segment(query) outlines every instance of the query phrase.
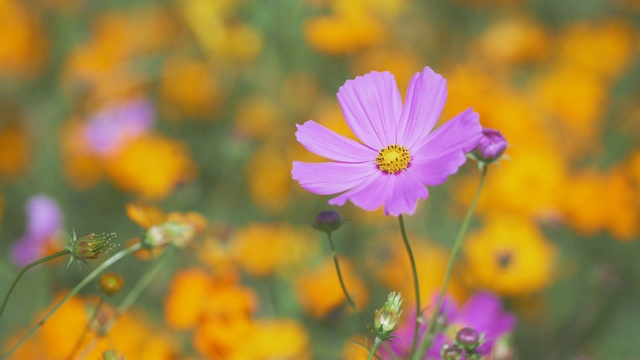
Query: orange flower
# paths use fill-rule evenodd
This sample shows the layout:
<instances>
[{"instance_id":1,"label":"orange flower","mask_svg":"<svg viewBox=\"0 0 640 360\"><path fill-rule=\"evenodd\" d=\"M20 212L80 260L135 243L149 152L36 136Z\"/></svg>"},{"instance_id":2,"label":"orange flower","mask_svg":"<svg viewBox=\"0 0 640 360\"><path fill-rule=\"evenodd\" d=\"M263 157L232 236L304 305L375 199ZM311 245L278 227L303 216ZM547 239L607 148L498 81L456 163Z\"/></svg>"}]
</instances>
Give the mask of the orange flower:
<instances>
[{"instance_id":1,"label":"orange flower","mask_svg":"<svg viewBox=\"0 0 640 360\"><path fill-rule=\"evenodd\" d=\"M14 179L26 171L29 162L30 152L27 134L24 129L15 122L10 122L4 126L0 127L0 172L5 179Z\"/></svg>"},{"instance_id":2,"label":"orange flower","mask_svg":"<svg viewBox=\"0 0 640 360\"><path fill-rule=\"evenodd\" d=\"M273 274L291 272L296 270L317 252L316 235L309 229L297 229L285 224L272 224L252 223L234 233L229 241L230 253L237 264L248 273L254 276L268 276Z\"/></svg>"},{"instance_id":3,"label":"orange flower","mask_svg":"<svg viewBox=\"0 0 640 360\"><path fill-rule=\"evenodd\" d=\"M174 56L165 62L162 72L162 80L160 86L160 94L162 101L163 110L168 114L170 119L177 120L183 118L215 119L211 115L215 110L221 99L222 93L211 67L207 61L179 56Z\"/></svg>"},{"instance_id":4,"label":"orange flower","mask_svg":"<svg viewBox=\"0 0 640 360\"><path fill-rule=\"evenodd\" d=\"M490 290L503 295L525 295L542 290L553 280L553 274L557 252L555 246L548 242L529 219L517 217L505 213L489 217L481 229L469 235L463 246L463 250L465 262L464 273L470 285L478 288Z\"/></svg>"},{"instance_id":5,"label":"orange flower","mask_svg":"<svg viewBox=\"0 0 640 360\"><path fill-rule=\"evenodd\" d=\"M144 314L134 311L119 317L113 328L108 332L107 336L99 336L95 330L91 330L82 345L82 351L88 351L86 357L92 359L101 358L101 354L107 349L117 349L119 353L127 358L152 360L173 359L177 353L177 346L170 336L153 324L149 320ZM92 313L87 310L88 306L94 306L97 300L93 298L84 298L76 296L70 299L52 315L34 336L14 353L15 358L22 359L60 360L67 358L86 327ZM113 316L113 310L103 306L98 318L98 324L103 324ZM43 311L35 316L36 320L42 318L49 309ZM7 346L12 346L19 337L15 337L7 342ZM53 302L57 303L64 294L60 294L54 298Z\"/></svg>"},{"instance_id":6,"label":"orange flower","mask_svg":"<svg viewBox=\"0 0 640 360\"><path fill-rule=\"evenodd\" d=\"M45 57L46 44L45 41L45 35L42 30L37 10L29 8L25 2L9 0L0 0L0 75L5 76L30 75L41 66Z\"/></svg>"},{"instance_id":7,"label":"orange flower","mask_svg":"<svg viewBox=\"0 0 640 360\"><path fill-rule=\"evenodd\" d=\"M124 190L133 192L147 199L162 199L171 193L177 185L194 177L195 167L188 155L186 146L159 135L146 135L131 141L105 162L108 174L115 184Z\"/></svg>"},{"instance_id":8,"label":"orange flower","mask_svg":"<svg viewBox=\"0 0 640 360\"><path fill-rule=\"evenodd\" d=\"M129 218L134 222L143 228L147 229L153 226L161 223L167 220L167 216L164 211L159 208L155 206L139 203L126 203L126 212Z\"/></svg>"},{"instance_id":9,"label":"orange flower","mask_svg":"<svg viewBox=\"0 0 640 360\"><path fill-rule=\"evenodd\" d=\"M638 197L630 182L619 169L613 169L607 173L600 174L593 170L586 170L576 176L563 194L561 205L567 221L580 232L587 235L595 235L598 231L607 230L618 240L630 240L637 239L638 231L637 221L640 216L638 205Z\"/></svg>"}]
</instances>

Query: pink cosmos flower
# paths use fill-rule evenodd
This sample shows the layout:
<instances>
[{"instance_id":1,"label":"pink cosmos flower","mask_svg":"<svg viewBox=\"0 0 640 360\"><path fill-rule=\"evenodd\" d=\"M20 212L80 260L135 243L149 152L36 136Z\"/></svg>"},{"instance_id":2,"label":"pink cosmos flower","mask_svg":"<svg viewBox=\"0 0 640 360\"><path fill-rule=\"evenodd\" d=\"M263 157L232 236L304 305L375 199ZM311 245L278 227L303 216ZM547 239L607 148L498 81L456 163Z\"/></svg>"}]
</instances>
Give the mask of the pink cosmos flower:
<instances>
[{"instance_id":1,"label":"pink cosmos flower","mask_svg":"<svg viewBox=\"0 0 640 360\"><path fill-rule=\"evenodd\" d=\"M374 72L346 81L337 94L345 119L352 130L362 143L341 136L311 120L299 125L296 134L297 140L310 151L333 161L321 163L293 162L292 176L305 190L322 195L341 194L328 201L332 205L344 205L348 200L365 210L371 211L383 206L385 215L414 214L418 199L425 199L429 196L426 186L440 185L466 161L465 153L473 149L480 141L482 128L479 123L479 116L469 108L432 132L445 104L447 93L446 80L426 66L422 72L415 74L410 83L404 105L393 75L388 72Z\"/></svg>"}]
</instances>

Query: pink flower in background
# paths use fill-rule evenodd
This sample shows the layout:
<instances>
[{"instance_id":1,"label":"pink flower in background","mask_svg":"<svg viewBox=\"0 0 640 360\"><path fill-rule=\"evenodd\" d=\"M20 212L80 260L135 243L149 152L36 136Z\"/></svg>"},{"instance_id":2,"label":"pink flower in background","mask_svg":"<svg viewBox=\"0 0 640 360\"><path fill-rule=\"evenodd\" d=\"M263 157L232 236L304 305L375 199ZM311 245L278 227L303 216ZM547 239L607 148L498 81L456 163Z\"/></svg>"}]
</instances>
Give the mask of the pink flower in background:
<instances>
[{"instance_id":1,"label":"pink flower in background","mask_svg":"<svg viewBox=\"0 0 640 360\"><path fill-rule=\"evenodd\" d=\"M119 149L124 142L131 138L142 135L150 130L155 120L155 114L152 105L149 101L143 99L129 102L121 105L108 107L90 117L85 128L85 136L91 150L100 155L108 155Z\"/></svg>"},{"instance_id":2,"label":"pink flower in background","mask_svg":"<svg viewBox=\"0 0 640 360\"><path fill-rule=\"evenodd\" d=\"M63 225L63 213L56 201L45 195L36 195L29 199L26 206L27 218L27 222L25 234L11 246L11 258L17 265L24 266L34 261L47 255L47 249L51 241L60 231Z\"/></svg>"},{"instance_id":3,"label":"pink flower in background","mask_svg":"<svg viewBox=\"0 0 640 360\"><path fill-rule=\"evenodd\" d=\"M305 190L322 195L341 194L328 201L333 205L344 205L347 200L368 211L384 206L384 214L389 215L414 214L418 199L425 199L429 196L426 186L440 185L466 161L465 153L473 149L481 138L481 130L478 114L469 108L432 132L445 104L447 91L445 79L427 67L420 73L416 73L411 80L404 105L393 75L388 72L373 72L346 82L337 94L345 119L353 132L363 143L357 142L337 134L313 121L298 125L297 140L310 151L333 161L321 163L293 162L292 176Z\"/></svg>"},{"instance_id":4,"label":"pink flower in background","mask_svg":"<svg viewBox=\"0 0 640 360\"><path fill-rule=\"evenodd\" d=\"M478 292L468 299L465 305L460 309L451 299L445 298L441 311L445 328L444 332L436 335L432 344L427 352L426 359L440 359L440 352L445 343L451 344L450 338L454 338L457 331L466 327L472 328L479 334L484 334L484 341L478 348L478 352L483 356L490 354L496 342L508 334L515 328L516 318L514 314L503 309L501 299L488 292ZM409 319L405 319L404 324L394 333L395 337L384 350L383 359L394 359L398 357L408 356L413 338L415 313ZM426 329L428 318L420 328L420 339ZM437 298L434 298L433 304L435 304Z\"/></svg>"}]
</instances>

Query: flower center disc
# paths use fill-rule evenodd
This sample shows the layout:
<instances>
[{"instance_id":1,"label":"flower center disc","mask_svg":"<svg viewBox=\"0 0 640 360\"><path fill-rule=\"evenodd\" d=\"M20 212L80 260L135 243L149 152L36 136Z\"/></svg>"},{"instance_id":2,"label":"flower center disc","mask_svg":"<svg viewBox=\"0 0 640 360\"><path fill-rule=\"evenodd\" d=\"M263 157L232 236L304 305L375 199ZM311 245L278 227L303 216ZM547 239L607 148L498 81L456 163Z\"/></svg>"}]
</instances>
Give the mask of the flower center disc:
<instances>
[{"instance_id":1,"label":"flower center disc","mask_svg":"<svg viewBox=\"0 0 640 360\"><path fill-rule=\"evenodd\" d=\"M389 174L394 174L400 171L407 169L411 160L411 157L408 150L404 146L398 145L391 145L381 150L376 158L376 164L380 170Z\"/></svg>"}]
</instances>

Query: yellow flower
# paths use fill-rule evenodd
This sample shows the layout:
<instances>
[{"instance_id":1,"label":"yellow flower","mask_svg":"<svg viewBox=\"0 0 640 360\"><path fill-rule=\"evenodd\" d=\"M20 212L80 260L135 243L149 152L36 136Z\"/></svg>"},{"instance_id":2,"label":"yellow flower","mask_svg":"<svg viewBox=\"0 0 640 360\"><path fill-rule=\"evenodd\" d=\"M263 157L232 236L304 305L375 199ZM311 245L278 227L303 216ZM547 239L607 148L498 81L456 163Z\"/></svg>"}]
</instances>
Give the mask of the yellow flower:
<instances>
[{"instance_id":1,"label":"yellow flower","mask_svg":"<svg viewBox=\"0 0 640 360\"><path fill-rule=\"evenodd\" d=\"M635 50L634 37L634 31L630 25L618 18L599 22L580 22L573 24L567 28L560 38L560 55L559 62L577 70L582 74L589 74L610 79L619 76L633 58Z\"/></svg>"},{"instance_id":2,"label":"yellow flower","mask_svg":"<svg viewBox=\"0 0 640 360\"><path fill-rule=\"evenodd\" d=\"M338 276L332 259L327 257L319 266L305 270L298 275L294 282L296 293L301 304L305 312L311 316L316 317L323 317L341 305L346 303L346 299L339 282ZM368 301L369 293L362 280L357 276L352 268L351 264L346 258L340 257L340 267L343 279L350 296L360 310Z\"/></svg>"},{"instance_id":3,"label":"yellow flower","mask_svg":"<svg viewBox=\"0 0 640 360\"><path fill-rule=\"evenodd\" d=\"M161 103L164 111L168 114L170 119L177 120L186 117L193 117L201 119L215 119L211 115L216 109L221 100L222 92L210 65L206 61L180 56L176 56L171 58L164 64L160 86Z\"/></svg>"},{"instance_id":4,"label":"yellow flower","mask_svg":"<svg viewBox=\"0 0 640 360\"><path fill-rule=\"evenodd\" d=\"M490 290L502 295L525 295L542 290L552 281L556 257L556 248L546 240L537 228L533 225L529 219L516 217L505 213L487 218L483 228L469 235L463 246L465 265L463 271L470 284L475 287Z\"/></svg>"},{"instance_id":5,"label":"yellow flower","mask_svg":"<svg viewBox=\"0 0 640 360\"><path fill-rule=\"evenodd\" d=\"M236 116L234 122L234 129L242 136L251 139L262 139L273 136L274 132L278 133L279 125L279 121L281 121L282 115L276 105L264 97L253 96L253 97L244 98L237 108Z\"/></svg>"},{"instance_id":6,"label":"yellow flower","mask_svg":"<svg viewBox=\"0 0 640 360\"><path fill-rule=\"evenodd\" d=\"M243 346L239 347L238 351L228 358L230 360L265 360L272 359L295 360L301 360L310 359L309 338L307 331L303 326L294 320L284 319L280 320L270 319L258 320L254 322L250 332L244 340Z\"/></svg>"},{"instance_id":7,"label":"yellow flower","mask_svg":"<svg viewBox=\"0 0 640 360\"><path fill-rule=\"evenodd\" d=\"M513 16L505 19L501 19L492 23L480 36L477 42L472 45L481 57L488 59L492 63L500 66L511 65L517 65L546 57L550 53L551 47L549 36L542 27L531 19L523 16Z\"/></svg>"},{"instance_id":8,"label":"yellow flower","mask_svg":"<svg viewBox=\"0 0 640 360\"><path fill-rule=\"evenodd\" d=\"M245 176L247 177L249 194L254 203L262 209L272 213L280 213L285 209L289 202L290 190L293 184L290 176L291 162L287 157L273 155L281 153L280 146L267 144L255 151L245 170Z\"/></svg>"},{"instance_id":9,"label":"yellow flower","mask_svg":"<svg viewBox=\"0 0 640 360\"><path fill-rule=\"evenodd\" d=\"M251 275L261 277L295 271L299 267L317 252L316 236L311 229L297 229L285 224L272 224L252 223L236 231L229 240L229 251L232 257L241 268Z\"/></svg>"},{"instance_id":10,"label":"yellow flower","mask_svg":"<svg viewBox=\"0 0 640 360\"><path fill-rule=\"evenodd\" d=\"M305 38L311 47L319 51L334 55L342 55L355 52L379 43L383 38L384 32L382 23L375 18L362 13L361 16L349 16L331 15L312 18L307 20L303 29Z\"/></svg>"},{"instance_id":11,"label":"yellow flower","mask_svg":"<svg viewBox=\"0 0 640 360\"><path fill-rule=\"evenodd\" d=\"M189 156L185 146L167 138L157 135L147 135L136 139L125 145L115 154L107 160L106 166L108 174L116 186L126 191L133 192L147 199L162 199L171 193L177 185L192 178L195 174L195 166Z\"/></svg>"}]
</instances>

